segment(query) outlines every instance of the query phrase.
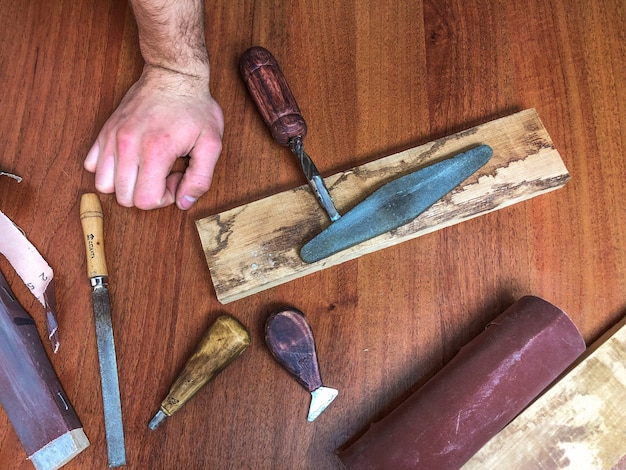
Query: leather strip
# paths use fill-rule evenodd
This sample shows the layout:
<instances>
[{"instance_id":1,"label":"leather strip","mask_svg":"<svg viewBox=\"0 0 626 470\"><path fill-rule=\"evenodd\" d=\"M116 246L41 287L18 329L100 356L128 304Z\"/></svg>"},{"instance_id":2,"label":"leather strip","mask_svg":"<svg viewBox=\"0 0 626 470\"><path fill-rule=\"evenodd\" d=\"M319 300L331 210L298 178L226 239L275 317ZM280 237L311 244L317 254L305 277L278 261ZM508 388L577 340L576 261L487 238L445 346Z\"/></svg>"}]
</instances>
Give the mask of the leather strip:
<instances>
[{"instance_id":1,"label":"leather strip","mask_svg":"<svg viewBox=\"0 0 626 470\"><path fill-rule=\"evenodd\" d=\"M13 267L21 279L46 310L46 320L49 338L52 344L53 350L56 354L59 346L58 337L58 326L55 316L56 310L53 281L53 270L42 256L27 238L23 232L0 210L0 251Z\"/></svg>"}]
</instances>

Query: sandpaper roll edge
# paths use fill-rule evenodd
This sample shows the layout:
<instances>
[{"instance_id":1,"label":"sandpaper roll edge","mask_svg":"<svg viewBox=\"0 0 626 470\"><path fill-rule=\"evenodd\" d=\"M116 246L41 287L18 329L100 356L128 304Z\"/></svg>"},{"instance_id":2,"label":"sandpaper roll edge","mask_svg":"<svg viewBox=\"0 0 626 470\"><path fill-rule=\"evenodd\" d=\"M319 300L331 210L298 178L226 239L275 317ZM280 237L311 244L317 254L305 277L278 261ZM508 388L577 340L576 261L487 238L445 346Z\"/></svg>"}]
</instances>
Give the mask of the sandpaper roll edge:
<instances>
[{"instance_id":1,"label":"sandpaper roll edge","mask_svg":"<svg viewBox=\"0 0 626 470\"><path fill-rule=\"evenodd\" d=\"M85 434L81 423L51 364L39 337L36 325L31 316L25 311L12 292L4 276L0 270L0 364L0 405L6 413L27 455L37 470L55 470L89 446L89 442Z\"/></svg>"},{"instance_id":2,"label":"sandpaper roll edge","mask_svg":"<svg viewBox=\"0 0 626 470\"><path fill-rule=\"evenodd\" d=\"M585 351L585 342L577 328L565 312L543 299L533 296L524 296L489 324L485 330L467 345L438 373L423 386L381 420L372 424L360 438L348 447L337 452L338 459L346 469L395 469L424 468L455 469L460 467L568 368Z\"/></svg>"}]
</instances>

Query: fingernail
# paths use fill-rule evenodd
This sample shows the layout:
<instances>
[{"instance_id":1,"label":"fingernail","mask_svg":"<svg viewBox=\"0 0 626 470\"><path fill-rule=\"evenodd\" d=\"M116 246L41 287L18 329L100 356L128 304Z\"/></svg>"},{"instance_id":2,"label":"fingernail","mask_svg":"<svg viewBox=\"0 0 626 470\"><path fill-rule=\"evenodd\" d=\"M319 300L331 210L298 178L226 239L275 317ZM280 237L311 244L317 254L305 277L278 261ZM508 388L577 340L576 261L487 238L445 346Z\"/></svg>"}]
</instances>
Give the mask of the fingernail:
<instances>
[{"instance_id":1,"label":"fingernail","mask_svg":"<svg viewBox=\"0 0 626 470\"><path fill-rule=\"evenodd\" d=\"M97 162L97 158L99 153L99 148L97 143L95 143L90 150L87 155L84 161L84 168L88 171L95 172Z\"/></svg>"},{"instance_id":2,"label":"fingernail","mask_svg":"<svg viewBox=\"0 0 626 470\"><path fill-rule=\"evenodd\" d=\"M182 196L178 201L178 207L183 210L189 210L196 201L198 199L190 196Z\"/></svg>"}]
</instances>

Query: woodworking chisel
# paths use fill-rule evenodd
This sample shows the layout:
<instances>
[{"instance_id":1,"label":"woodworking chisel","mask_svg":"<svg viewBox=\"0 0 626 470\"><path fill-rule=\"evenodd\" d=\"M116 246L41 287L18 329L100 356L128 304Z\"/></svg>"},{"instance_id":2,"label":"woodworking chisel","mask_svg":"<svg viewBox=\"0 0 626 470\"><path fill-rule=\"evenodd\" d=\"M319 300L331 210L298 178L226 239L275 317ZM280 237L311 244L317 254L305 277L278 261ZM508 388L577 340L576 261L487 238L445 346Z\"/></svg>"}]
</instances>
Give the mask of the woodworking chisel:
<instances>
[{"instance_id":1,"label":"woodworking chisel","mask_svg":"<svg viewBox=\"0 0 626 470\"><path fill-rule=\"evenodd\" d=\"M92 296L95 321L97 346L101 377L105 430L108 454L108 467L114 467L126 465L126 458L120 394L116 355L115 351L108 284L108 272L105 256L103 230L103 213L100 201L96 194L90 193L82 195L80 206L80 217L83 230L86 249L88 275L93 289Z\"/></svg>"},{"instance_id":2,"label":"woodworking chisel","mask_svg":"<svg viewBox=\"0 0 626 470\"><path fill-rule=\"evenodd\" d=\"M171 387L167 396L162 402L159 410L149 424L150 429L155 430L162 422L184 406L199 390L211 381L223 370L246 350L250 343L250 336L247 330L237 319L230 315L219 316L206 333L198 346Z\"/></svg>"},{"instance_id":3,"label":"woodworking chisel","mask_svg":"<svg viewBox=\"0 0 626 470\"><path fill-rule=\"evenodd\" d=\"M276 312L268 317L265 327L265 338L267 346L276 360L303 386L311 393L311 400L307 420L312 423L338 395L338 390L322 385L314 338L310 325L302 312L294 308L288 308Z\"/></svg>"},{"instance_id":4,"label":"woodworking chisel","mask_svg":"<svg viewBox=\"0 0 626 470\"><path fill-rule=\"evenodd\" d=\"M303 140L307 132L307 126L293 95L277 62L271 53L264 48L255 45L244 52L239 65L241 74L256 105L276 142L291 149L299 158L308 181L331 220L331 225L301 248L300 255L304 262L312 263L407 224L459 185L489 161L493 153L490 146L479 145L464 152L388 182L341 217L337 211L322 178L303 148Z\"/></svg>"},{"instance_id":5,"label":"woodworking chisel","mask_svg":"<svg viewBox=\"0 0 626 470\"><path fill-rule=\"evenodd\" d=\"M282 72L272 54L266 49L257 46L249 49L244 53L240 61L240 72L257 107L276 142L283 146L289 147L298 159L309 184L321 205L326 211L331 221L335 221L341 218L335 207L331 196L316 166L308 154L304 151L303 140L307 132L307 125L300 112L299 108Z\"/></svg>"}]
</instances>

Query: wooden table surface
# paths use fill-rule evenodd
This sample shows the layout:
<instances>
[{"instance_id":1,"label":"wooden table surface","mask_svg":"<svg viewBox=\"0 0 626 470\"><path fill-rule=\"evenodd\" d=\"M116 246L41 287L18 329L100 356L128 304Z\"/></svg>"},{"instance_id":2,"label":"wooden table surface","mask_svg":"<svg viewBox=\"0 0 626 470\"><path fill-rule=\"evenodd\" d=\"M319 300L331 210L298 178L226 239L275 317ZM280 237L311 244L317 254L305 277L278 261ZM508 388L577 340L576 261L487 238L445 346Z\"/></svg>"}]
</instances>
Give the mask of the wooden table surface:
<instances>
[{"instance_id":1,"label":"wooden table surface","mask_svg":"<svg viewBox=\"0 0 626 470\"><path fill-rule=\"evenodd\" d=\"M207 3L207 38L212 67L211 90L225 112L224 146L211 189L188 213L172 207L146 212L119 206L112 195L102 195L106 240L129 469L337 469L333 451L386 413L444 365L491 320L523 294L540 295L568 312L589 344L625 314L626 295L626 7L622 1L531 0L527 1L268 1L219 0ZM523 109L536 108L573 178L563 189L352 261L223 306L217 301L195 226L195 220L305 183L291 153L273 143L238 74L237 61L250 45L262 45L275 52L309 125L306 147L323 174L328 175ZM100 128L142 69L135 24L125 0L22 2L0 0L0 168L23 176L23 183L0 177L0 209L21 227L55 270L61 349L50 359L82 422L92 445L69 464L67 469L106 468L106 452L94 324L78 210L81 193L94 190L94 179L81 164ZM180 412L153 433L146 425L208 325L221 313L232 313L250 329L252 346ZM324 384L340 389L340 396L313 424L305 421L310 397L272 358L263 341L263 325L270 311L287 303L306 313L315 334ZM4 412L0 412L0 468L32 469ZM44 312L3 258L0 267L20 300L44 333Z\"/></svg>"}]
</instances>

